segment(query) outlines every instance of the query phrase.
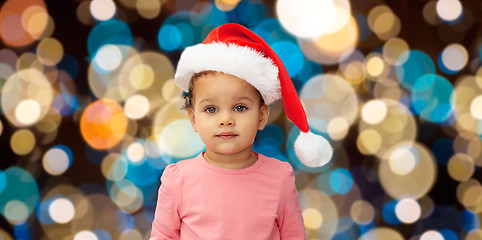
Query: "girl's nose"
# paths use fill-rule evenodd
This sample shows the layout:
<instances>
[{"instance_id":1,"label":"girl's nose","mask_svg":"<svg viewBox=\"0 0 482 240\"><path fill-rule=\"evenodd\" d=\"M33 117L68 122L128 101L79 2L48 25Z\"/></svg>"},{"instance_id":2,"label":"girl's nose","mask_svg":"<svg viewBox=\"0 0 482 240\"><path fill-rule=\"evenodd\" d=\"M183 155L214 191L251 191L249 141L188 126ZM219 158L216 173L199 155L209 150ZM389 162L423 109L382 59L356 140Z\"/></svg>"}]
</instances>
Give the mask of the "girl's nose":
<instances>
[{"instance_id":1,"label":"girl's nose","mask_svg":"<svg viewBox=\"0 0 482 240\"><path fill-rule=\"evenodd\" d=\"M220 126L234 126L235 124L234 120L231 116L230 114L222 114L219 119L218 124Z\"/></svg>"}]
</instances>

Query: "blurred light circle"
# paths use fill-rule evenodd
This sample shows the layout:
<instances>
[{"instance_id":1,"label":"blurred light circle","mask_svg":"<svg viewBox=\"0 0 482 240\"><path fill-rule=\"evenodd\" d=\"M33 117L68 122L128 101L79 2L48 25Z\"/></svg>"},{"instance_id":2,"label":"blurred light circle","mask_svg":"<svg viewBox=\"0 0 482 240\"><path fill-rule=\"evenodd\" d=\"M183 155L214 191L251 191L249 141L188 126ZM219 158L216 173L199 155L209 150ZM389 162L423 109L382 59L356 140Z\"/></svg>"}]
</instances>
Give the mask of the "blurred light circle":
<instances>
[{"instance_id":1,"label":"blurred light circle","mask_svg":"<svg viewBox=\"0 0 482 240\"><path fill-rule=\"evenodd\" d=\"M280 22L285 29L292 34L298 37L305 38L309 38L318 37L328 32L332 28L335 23L337 11L334 2L330 0L306 0L301 2L292 0L278 0L276 3L276 11Z\"/></svg>"},{"instance_id":2,"label":"blurred light circle","mask_svg":"<svg viewBox=\"0 0 482 240\"><path fill-rule=\"evenodd\" d=\"M314 208L308 208L303 210L302 215L304 222L305 227L309 229L318 229L322 226L323 222L323 218L319 210Z\"/></svg>"},{"instance_id":3,"label":"blurred light circle","mask_svg":"<svg viewBox=\"0 0 482 240\"><path fill-rule=\"evenodd\" d=\"M123 138L127 129L127 118L122 107L116 102L109 99L99 99L88 106L84 111L80 120L80 130L85 141L92 147L96 149L108 149L118 144Z\"/></svg>"},{"instance_id":4,"label":"blurred light circle","mask_svg":"<svg viewBox=\"0 0 482 240\"><path fill-rule=\"evenodd\" d=\"M112 153L104 157L104 158L101 164L101 170L105 178L111 181L118 181L122 179L126 176L127 166L127 161L125 161L124 156L121 155L116 153Z\"/></svg>"},{"instance_id":5,"label":"blurred light circle","mask_svg":"<svg viewBox=\"0 0 482 240\"><path fill-rule=\"evenodd\" d=\"M99 240L95 233L91 232L93 231L84 230L75 234L74 238L72 239L77 240Z\"/></svg>"},{"instance_id":6,"label":"blurred light circle","mask_svg":"<svg viewBox=\"0 0 482 240\"><path fill-rule=\"evenodd\" d=\"M28 126L43 118L48 113L52 103L53 102L54 92L53 86L43 73L36 69L31 68L27 68L17 72L9 77L4 84L1 90L1 105L3 113L9 121L9 122L18 127ZM40 108L40 112L37 117L37 103Z\"/></svg>"},{"instance_id":7,"label":"blurred light circle","mask_svg":"<svg viewBox=\"0 0 482 240\"><path fill-rule=\"evenodd\" d=\"M420 240L445 240L444 236L439 232L434 230L430 230L425 232L420 236Z\"/></svg>"},{"instance_id":8,"label":"blurred light circle","mask_svg":"<svg viewBox=\"0 0 482 240\"><path fill-rule=\"evenodd\" d=\"M462 182L457 186L456 195L459 202L466 208L471 208L475 206L481 201L482 201L482 188L481 184L478 180L474 179L469 179L469 180Z\"/></svg>"},{"instance_id":9,"label":"blurred light circle","mask_svg":"<svg viewBox=\"0 0 482 240\"><path fill-rule=\"evenodd\" d=\"M353 178L351 174L347 169L340 168L335 170L331 173L329 180L330 186L335 193L341 194L345 194L349 192L352 189L353 185Z\"/></svg>"},{"instance_id":10,"label":"blurred light circle","mask_svg":"<svg viewBox=\"0 0 482 240\"><path fill-rule=\"evenodd\" d=\"M439 17L443 20L450 22L458 19L461 15L463 11L463 7L459 0L438 0L436 4L436 10Z\"/></svg>"},{"instance_id":11,"label":"blurred light circle","mask_svg":"<svg viewBox=\"0 0 482 240\"><path fill-rule=\"evenodd\" d=\"M26 100L21 101L17 106L15 110L15 116L18 121L20 123L28 126L38 121L41 114L41 108L38 102L34 100L30 99L26 99Z\"/></svg>"},{"instance_id":12,"label":"blurred light circle","mask_svg":"<svg viewBox=\"0 0 482 240\"><path fill-rule=\"evenodd\" d=\"M339 31L332 33L328 33L316 38L306 39L298 38L298 44L306 57L318 63L329 65L336 64L342 60L344 56L349 56L354 51L359 39L359 32L357 23L353 17L350 17L349 21Z\"/></svg>"},{"instance_id":13,"label":"blurred light circle","mask_svg":"<svg viewBox=\"0 0 482 240\"><path fill-rule=\"evenodd\" d=\"M127 151L126 152L127 158L130 162L138 164L143 160L145 159L145 150L143 145L139 142L134 142L127 147Z\"/></svg>"},{"instance_id":14,"label":"blurred light circle","mask_svg":"<svg viewBox=\"0 0 482 240\"><path fill-rule=\"evenodd\" d=\"M5 204L4 213L5 218L15 223L20 222L26 220L29 214L29 211L27 206L21 201L16 200L12 200L10 201L9 201Z\"/></svg>"},{"instance_id":15,"label":"blurred light circle","mask_svg":"<svg viewBox=\"0 0 482 240\"><path fill-rule=\"evenodd\" d=\"M37 57L40 62L47 66L53 66L60 62L64 55L64 49L61 43L61 42L56 39L52 38L45 38L38 44L36 54L37 52Z\"/></svg>"},{"instance_id":16,"label":"blurred light circle","mask_svg":"<svg viewBox=\"0 0 482 240\"><path fill-rule=\"evenodd\" d=\"M214 3L216 7L225 12L227 12L231 11L237 7L237 5L242 1L240 0L215 0Z\"/></svg>"},{"instance_id":17,"label":"blurred light circle","mask_svg":"<svg viewBox=\"0 0 482 240\"><path fill-rule=\"evenodd\" d=\"M293 77L300 73L303 68L304 62L304 58L303 54L300 49L295 43L288 41L278 41L271 45L271 47L276 53L280 58L285 66L290 76Z\"/></svg>"},{"instance_id":18,"label":"blurred light circle","mask_svg":"<svg viewBox=\"0 0 482 240\"><path fill-rule=\"evenodd\" d=\"M327 133L327 125L334 119L343 117L350 126L356 118L356 113L358 110L358 100L355 92L352 86L344 79L336 75L328 74L320 74L312 77L306 82L301 90L300 98L304 106L310 127L320 133Z\"/></svg>"},{"instance_id":19,"label":"blurred light circle","mask_svg":"<svg viewBox=\"0 0 482 240\"><path fill-rule=\"evenodd\" d=\"M5 240L11 240L15 239L13 238L9 235L10 234L5 231L7 230L0 229L0 239Z\"/></svg>"},{"instance_id":20,"label":"blurred light circle","mask_svg":"<svg viewBox=\"0 0 482 240\"><path fill-rule=\"evenodd\" d=\"M363 106L362 113L362 119L369 124L377 124L383 121L387 115L387 107L383 101L377 100L370 100Z\"/></svg>"},{"instance_id":21,"label":"blurred light circle","mask_svg":"<svg viewBox=\"0 0 482 240\"><path fill-rule=\"evenodd\" d=\"M146 19L153 19L157 17L161 11L161 1L143 0L137 0L135 4L136 9L140 16Z\"/></svg>"},{"instance_id":22,"label":"blurred light circle","mask_svg":"<svg viewBox=\"0 0 482 240\"><path fill-rule=\"evenodd\" d=\"M112 18L116 12L116 6L113 0L93 0L90 5L90 10L93 17L101 21L103 21L108 20Z\"/></svg>"},{"instance_id":23,"label":"blurred light circle","mask_svg":"<svg viewBox=\"0 0 482 240\"><path fill-rule=\"evenodd\" d=\"M405 175L410 173L417 166L418 158L413 148L409 146L401 146L391 153L388 160L390 169L395 173L399 175Z\"/></svg>"},{"instance_id":24,"label":"blurred light circle","mask_svg":"<svg viewBox=\"0 0 482 240\"><path fill-rule=\"evenodd\" d=\"M2 40L2 42L9 46L18 47L25 46L32 43L35 39L28 33L24 23L22 16L29 8L34 7L39 7L44 9L44 12L46 12L46 3L42 0L25 0L23 1L4 1L1 7L0 12L0 37Z\"/></svg>"},{"instance_id":25,"label":"blurred light circle","mask_svg":"<svg viewBox=\"0 0 482 240\"><path fill-rule=\"evenodd\" d=\"M67 146L63 145L56 145L45 153L42 159L42 163L45 170L48 173L55 176L63 174L70 166L72 162L73 155L71 151Z\"/></svg>"},{"instance_id":26,"label":"blurred light circle","mask_svg":"<svg viewBox=\"0 0 482 240\"><path fill-rule=\"evenodd\" d=\"M122 53L120 49L116 46L111 44L107 44L100 47L95 56L93 62L103 70L109 72L115 70L121 64L122 58Z\"/></svg>"},{"instance_id":27,"label":"blurred light circle","mask_svg":"<svg viewBox=\"0 0 482 240\"><path fill-rule=\"evenodd\" d=\"M140 232L136 229L126 229L122 231L120 235L119 240L141 240L145 239Z\"/></svg>"},{"instance_id":28,"label":"blurred light circle","mask_svg":"<svg viewBox=\"0 0 482 240\"><path fill-rule=\"evenodd\" d=\"M370 223L374 220L375 214L375 210L372 204L364 200L356 200L352 205L350 209L350 215L353 220L357 223L362 225L366 225Z\"/></svg>"},{"instance_id":29,"label":"blurred light circle","mask_svg":"<svg viewBox=\"0 0 482 240\"><path fill-rule=\"evenodd\" d=\"M429 74L435 74L435 67L433 62L429 56L425 53L421 51L417 50L411 50L402 53L399 58L397 62L404 62L396 66L396 75L398 80L402 85L404 87L409 90L412 90L413 86L418 79L423 76Z\"/></svg>"},{"instance_id":30,"label":"blurred light circle","mask_svg":"<svg viewBox=\"0 0 482 240\"><path fill-rule=\"evenodd\" d=\"M148 88L153 84L155 75L154 71L150 65L139 63L132 68L129 73L129 82L133 88L141 90Z\"/></svg>"},{"instance_id":31,"label":"blurred light circle","mask_svg":"<svg viewBox=\"0 0 482 240\"><path fill-rule=\"evenodd\" d=\"M447 169L449 174L454 180L459 181L465 181L469 179L473 174L475 169L474 161L473 160L469 155L461 153L457 153L450 158L449 161L447 165Z\"/></svg>"},{"instance_id":32,"label":"blurred light circle","mask_svg":"<svg viewBox=\"0 0 482 240\"><path fill-rule=\"evenodd\" d=\"M348 133L350 125L346 119L342 117L334 117L328 124L327 128L327 132L332 140L340 140L344 138L345 138Z\"/></svg>"},{"instance_id":33,"label":"blurred light circle","mask_svg":"<svg viewBox=\"0 0 482 240\"><path fill-rule=\"evenodd\" d=\"M173 51L179 48L180 48L181 44L183 40L182 39L183 37L181 31L175 26L168 24L163 24L163 25L160 30L158 36L158 42L162 50L169 51Z\"/></svg>"},{"instance_id":34,"label":"blurred light circle","mask_svg":"<svg viewBox=\"0 0 482 240\"><path fill-rule=\"evenodd\" d=\"M337 206L334 201L334 200L317 189L306 187L299 192L300 200L301 212L311 217L309 224L310 227L316 227L320 224L320 228L309 228L305 225L308 230L315 230L318 234L318 239L330 239L335 233L338 228L339 224L339 215ZM305 212L305 209L311 209L309 210Z\"/></svg>"},{"instance_id":35,"label":"blurred light circle","mask_svg":"<svg viewBox=\"0 0 482 240\"><path fill-rule=\"evenodd\" d=\"M144 196L142 192L135 184L130 181L126 179L121 180L116 182L109 188L109 194L114 203L122 209L128 212L136 212L141 208L143 204Z\"/></svg>"},{"instance_id":36,"label":"blurred light circle","mask_svg":"<svg viewBox=\"0 0 482 240\"><path fill-rule=\"evenodd\" d=\"M204 144L197 133L193 130L191 125L188 119L184 119L182 120L176 120L167 125L158 137L157 141L160 148L163 153L180 158L187 158L192 156L200 152L204 149Z\"/></svg>"},{"instance_id":37,"label":"blurred light circle","mask_svg":"<svg viewBox=\"0 0 482 240\"><path fill-rule=\"evenodd\" d=\"M177 85L174 80L175 79L171 79L167 81L166 82L162 88L162 95L166 100L176 102L174 101L178 101L183 95L183 92Z\"/></svg>"},{"instance_id":38,"label":"blurred light circle","mask_svg":"<svg viewBox=\"0 0 482 240\"><path fill-rule=\"evenodd\" d=\"M460 44L450 44L443 50L440 57L442 65L442 69L446 68L449 71L444 71L447 73L452 73L457 72L464 68L466 65L468 61L468 53L464 46Z\"/></svg>"},{"instance_id":39,"label":"blurred light circle","mask_svg":"<svg viewBox=\"0 0 482 240\"><path fill-rule=\"evenodd\" d=\"M51 202L49 207L48 210L51 218L57 223L64 224L71 221L73 218L75 214L75 209L73 204L71 200L66 198L57 198Z\"/></svg>"},{"instance_id":40,"label":"blurred light circle","mask_svg":"<svg viewBox=\"0 0 482 240\"><path fill-rule=\"evenodd\" d=\"M426 22L432 25L437 25L441 23L441 19L438 16L436 8L436 5L438 1L434 0L433 0L426 3L423 9L423 17Z\"/></svg>"},{"instance_id":41,"label":"blurred light circle","mask_svg":"<svg viewBox=\"0 0 482 240\"><path fill-rule=\"evenodd\" d=\"M400 199L407 195L417 199L425 195L432 187L435 181L437 166L431 152L424 145L414 142L401 142L389 148L381 158L383 159L380 163L378 171L380 182L383 188L388 195L395 199ZM417 159L415 168L407 174L401 175L390 168L389 161L385 160L400 148L409 148Z\"/></svg>"},{"instance_id":42,"label":"blurred light circle","mask_svg":"<svg viewBox=\"0 0 482 240\"><path fill-rule=\"evenodd\" d=\"M89 34L87 41L87 46L90 56L95 56L98 50L103 46L107 44L117 45L132 46L133 40L131 29L128 24L120 20L112 19L113 20L104 21L99 23L93 27ZM100 0L103 1L112 1L110 0Z\"/></svg>"},{"instance_id":43,"label":"blurred light circle","mask_svg":"<svg viewBox=\"0 0 482 240\"><path fill-rule=\"evenodd\" d=\"M398 232L390 228L382 227L378 227L380 228L375 228L363 233L359 239L360 240L386 239L395 240L404 240L405 238Z\"/></svg>"},{"instance_id":44,"label":"blurred light circle","mask_svg":"<svg viewBox=\"0 0 482 240\"><path fill-rule=\"evenodd\" d=\"M422 118L428 121L438 123L445 121L449 118L455 108L455 99L453 87L449 81L441 76L433 74L427 74L418 78L412 88L411 97L412 105L416 113L420 114Z\"/></svg>"},{"instance_id":45,"label":"blurred light circle","mask_svg":"<svg viewBox=\"0 0 482 240\"><path fill-rule=\"evenodd\" d=\"M400 221L404 223L409 224L416 222L420 218L421 214L421 208L418 202L415 200L411 198L405 198L398 201L395 207L395 213L397 217Z\"/></svg>"},{"instance_id":46,"label":"blurred light circle","mask_svg":"<svg viewBox=\"0 0 482 240\"><path fill-rule=\"evenodd\" d=\"M49 24L52 25L50 17L47 12L45 8L37 5L34 5L27 8L22 14L22 24L24 28L28 33L29 35L35 39L39 39L48 28Z\"/></svg>"},{"instance_id":47,"label":"blurred light circle","mask_svg":"<svg viewBox=\"0 0 482 240\"><path fill-rule=\"evenodd\" d=\"M372 30L380 39L385 40L395 37L400 33L401 28L401 24L400 20L388 7L384 6L377 6L370 12L368 16L369 24Z\"/></svg>"},{"instance_id":48,"label":"blurred light circle","mask_svg":"<svg viewBox=\"0 0 482 240\"><path fill-rule=\"evenodd\" d=\"M150 106L149 101L145 96L141 95L133 95L127 99L124 105L124 110L127 117L133 119L140 119L144 117L145 117L149 110Z\"/></svg>"},{"instance_id":49,"label":"blurred light circle","mask_svg":"<svg viewBox=\"0 0 482 240\"><path fill-rule=\"evenodd\" d=\"M0 213L13 225L27 220L37 207L39 196L39 189L36 180L31 174L31 173L19 167L14 166L8 168L0 175L0 181L6 184L4 189L0 193ZM1 180L5 178L5 181Z\"/></svg>"},{"instance_id":50,"label":"blurred light circle","mask_svg":"<svg viewBox=\"0 0 482 240\"><path fill-rule=\"evenodd\" d=\"M466 236L465 240L478 240L482 239L482 229L474 229L470 231L469 231Z\"/></svg>"},{"instance_id":51,"label":"blurred light circle","mask_svg":"<svg viewBox=\"0 0 482 240\"><path fill-rule=\"evenodd\" d=\"M369 76L374 77L378 77L382 75L383 73L387 71L387 67L384 62L380 55L376 54L371 54L371 56L369 56L365 59L366 65L366 71Z\"/></svg>"},{"instance_id":52,"label":"blurred light circle","mask_svg":"<svg viewBox=\"0 0 482 240\"><path fill-rule=\"evenodd\" d=\"M473 116L475 118L482 120L482 95L479 95L472 100L470 104L470 112Z\"/></svg>"},{"instance_id":53,"label":"blurred light circle","mask_svg":"<svg viewBox=\"0 0 482 240\"><path fill-rule=\"evenodd\" d=\"M407 54L402 54L405 52L409 51L409 46L407 42L403 39L401 38L392 38L387 41L384 44L382 52L384 60L388 62L390 64L394 66L396 66L405 63L408 59L409 55Z\"/></svg>"},{"instance_id":54,"label":"blurred light circle","mask_svg":"<svg viewBox=\"0 0 482 240\"><path fill-rule=\"evenodd\" d=\"M382 145L382 138L379 133L379 132L373 129L366 129L362 131L361 131L357 138L357 142L356 142L358 150L363 154L368 155L372 155L378 152Z\"/></svg>"},{"instance_id":55,"label":"blurred light circle","mask_svg":"<svg viewBox=\"0 0 482 240\"><path fill-rule=\"evenodd\" d=\"M0 193L2 193L5 189L7 185L7 178L5 174L1 169L0 171Z\"/></svg>"},{"instance_id":56,"label":"blurred light circle","mask_svg":"<svg viewBox=\"0 0 482 240\"><path fill-rule=\"evenodd\" d=\"M18 155L26 155L30 153L33 149L35 147L36 141L34 134L29 130L27 129L22 129L15 131L10 140L10 145L14 153Z\"/></svg>"}]
</instances>

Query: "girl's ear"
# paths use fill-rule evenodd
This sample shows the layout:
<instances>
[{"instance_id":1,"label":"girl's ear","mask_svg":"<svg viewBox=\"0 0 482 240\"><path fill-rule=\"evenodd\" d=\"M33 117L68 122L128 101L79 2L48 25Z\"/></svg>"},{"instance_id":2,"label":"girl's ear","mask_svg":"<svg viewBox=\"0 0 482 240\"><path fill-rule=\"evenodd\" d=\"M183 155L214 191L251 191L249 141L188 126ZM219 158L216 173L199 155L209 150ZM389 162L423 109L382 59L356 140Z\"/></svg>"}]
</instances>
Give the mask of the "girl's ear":
<instances>
[{"instance_id":1,"label":"girl's ear","mask_svg":"<svg viewBox=\"0 0 482 240\"><path fill-rule=\"evenodd\" d=\"M258 127L258 130L263 130L267 123L269 117L270 107L268 105L264 104L263 104L260 109L260 119Z\"/></svg>"},{"instance_id":2,"label":"girl's ear","mask_svg":"<svg viewBox=\"0 0 482 240\"><path fill-rule=\"evenodd\" d=\"M194 131L197 132L198 132L198 130L195 117L194 111L193 107L188 107L187 110L187 114L188 112L189 119Z\"/></svg>"}]
</instances>

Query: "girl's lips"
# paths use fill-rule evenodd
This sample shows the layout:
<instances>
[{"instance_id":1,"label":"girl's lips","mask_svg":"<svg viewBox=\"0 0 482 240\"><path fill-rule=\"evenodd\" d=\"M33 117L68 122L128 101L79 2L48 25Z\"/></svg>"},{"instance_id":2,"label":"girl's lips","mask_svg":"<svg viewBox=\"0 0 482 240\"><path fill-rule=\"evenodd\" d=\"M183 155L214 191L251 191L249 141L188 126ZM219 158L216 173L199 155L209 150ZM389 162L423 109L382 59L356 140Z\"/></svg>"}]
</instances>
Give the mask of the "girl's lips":
<instances>
[{"instance_id":1,"label":"girl's lips","mask_svg":"<svg viewBox=\"0 0 482 240\"><path fill-rule=\"evenodd\" d=\"M230 139L235 137L238 136L238 135L231 132L222 132L222 133L215 135L218 137L225 139Z\"/></svg>"}]
</instances>

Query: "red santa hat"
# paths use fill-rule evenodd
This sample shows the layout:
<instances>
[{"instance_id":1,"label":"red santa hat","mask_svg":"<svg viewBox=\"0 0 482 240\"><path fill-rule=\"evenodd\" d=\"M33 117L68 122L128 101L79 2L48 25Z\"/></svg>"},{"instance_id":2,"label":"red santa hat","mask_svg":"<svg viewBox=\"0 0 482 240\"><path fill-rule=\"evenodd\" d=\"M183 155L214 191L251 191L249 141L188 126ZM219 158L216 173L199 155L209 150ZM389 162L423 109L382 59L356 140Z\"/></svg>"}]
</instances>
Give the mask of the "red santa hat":
<instances>
[{"instance_id":1,"label":"red santa hat","mask_svg":"<svg viewBox=\"0 0 482 240\"><path fill-rule=\"evenodd\" d=\"M181 55L175 76L175 82L183 91L188 92L189 84L192 76L197 73L208 70L217 71L233 75L244 80L256 88L260 93L266 104L270 104L281 97L284 110L287 117L302 131L295 142L295 152L300 161L308 167L316 167L323 166L331 159L333 152L332 147L326 139L319 135L313 134L310 130L304 109L287 71L281 60L263 39L248 29L238 24L230 23L219 26L212 30L202 43L186 48Z\"/></svg>"}]
</instances>

